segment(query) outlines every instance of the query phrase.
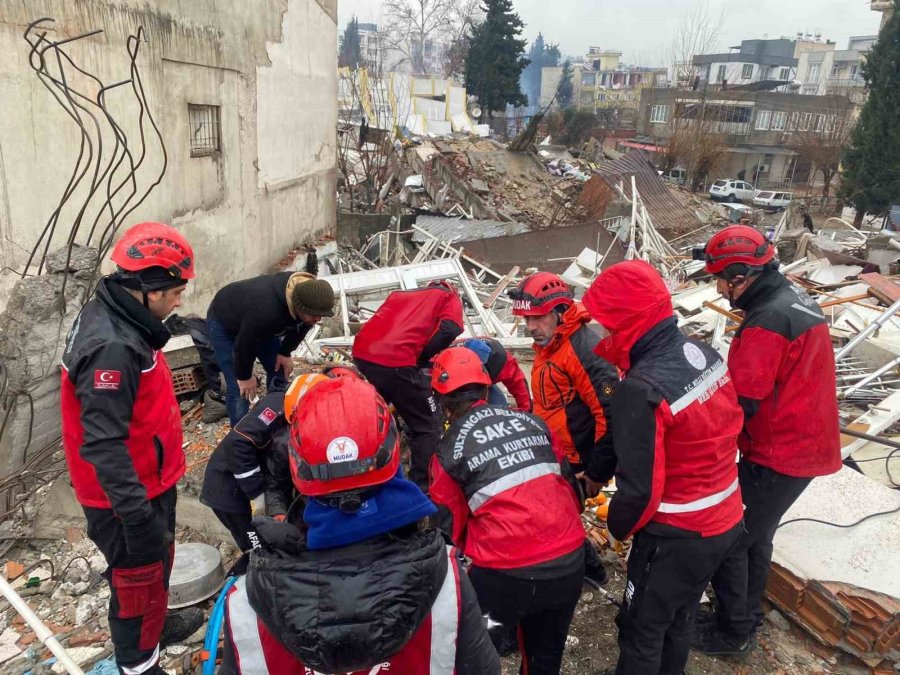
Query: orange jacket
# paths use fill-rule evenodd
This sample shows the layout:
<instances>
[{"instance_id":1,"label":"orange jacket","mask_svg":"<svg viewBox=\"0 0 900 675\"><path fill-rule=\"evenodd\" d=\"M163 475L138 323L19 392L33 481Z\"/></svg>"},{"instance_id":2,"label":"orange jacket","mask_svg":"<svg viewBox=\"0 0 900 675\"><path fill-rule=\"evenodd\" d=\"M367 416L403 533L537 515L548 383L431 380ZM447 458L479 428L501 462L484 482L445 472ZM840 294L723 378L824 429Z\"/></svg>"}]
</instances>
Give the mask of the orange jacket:
<instances>
[{"instance_id":1,"label":"orange jacket","mask_svg":"<svg viewBox=\"0 0 900 675\"><path fill-rule=\"evenodd\" d=\"M549 343L545 346L533 345L536 355L532 370L531 384L534 402L534 413L545 421L560 443L570 463L584 466L587 475L594 480L606 483L616 470L610 430L610 401L618 381L617 371L612 365L594 353L600 335L586 325L590 320L589 314L580 303L576 303L562 315L561 321Z\"/></svg>"}]
</instances>

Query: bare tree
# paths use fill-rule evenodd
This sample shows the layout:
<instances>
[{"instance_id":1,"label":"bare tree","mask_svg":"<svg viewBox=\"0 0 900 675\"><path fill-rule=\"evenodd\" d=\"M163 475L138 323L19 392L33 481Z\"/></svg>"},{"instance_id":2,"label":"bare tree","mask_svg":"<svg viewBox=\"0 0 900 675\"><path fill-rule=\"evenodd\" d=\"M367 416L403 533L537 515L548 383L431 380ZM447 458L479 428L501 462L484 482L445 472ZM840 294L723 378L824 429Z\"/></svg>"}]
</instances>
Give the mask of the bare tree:
<instances>
[{"instance_id":1,"label":"bare tree","mask_svg":"<svg viewBox=\"0 0 900 675\"><path fill-rule=\"evenodd\" d=\"M679 165L683 167L687 173L690 189L696 192L705 181L719 168L726 157L728 150L725 135L722 131L722 114L719 108L700 103L677 107L669 127L670 133L663 153L660 169L666 172Z\"/></svg>"},{"instance_id":2,"label":"bare tree","mask_svg":"<svg viewBox=\"0 0 900 675\"><path fill-rule=\"evenodd\" d=\"M822 197L829 198L831 184L839 170L842 156L856 122L849 100L837 104L835 108L819 113L805 113L797 115L792 118L793 123L787 145L798 154L799 158L811 166L810 177L814 176L816 172L821 172L823 180Z\"/></svg>"},{"instance_id":3,"label":"bare tree","mask_svg":"<svg viewBox=\"0 0 900 675\"><path fill-rule=\"evenodd\" d=\"M479 20L481 13L479 0L384 0L383 13L386 18L382 30L384 45L399 52L410 68L413 75L429 74L426 61L426 53L439 44L445 48L443 68L450 66L447 62L458 58L459 50L452 50L451 46L463 40L471 27Z\"/></svg>"},{"instance_id":4,"label":"bare tree","mask_svg":"<svg viewBox=\"0 0 900 675\"><path fill-rule=\"evenodd\" d=\"M693 56L708 53L716 47L725 22L725 6L717 13L712 10L707 0L697 0L694 9L684 15L674 33L670 54L673 80L676 87L689 88L699 75L699 68L693 64Z\"/></svg>"}]
</instances>

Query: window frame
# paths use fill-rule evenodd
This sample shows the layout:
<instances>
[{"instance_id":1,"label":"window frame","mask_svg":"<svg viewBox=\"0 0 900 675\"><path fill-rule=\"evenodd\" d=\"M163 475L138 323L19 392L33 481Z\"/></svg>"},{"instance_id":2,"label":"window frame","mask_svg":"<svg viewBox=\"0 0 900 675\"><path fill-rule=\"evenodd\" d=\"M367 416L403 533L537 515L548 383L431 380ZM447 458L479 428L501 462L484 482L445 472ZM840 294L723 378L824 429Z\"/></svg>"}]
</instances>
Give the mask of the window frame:
<instances>
[{"instance_id":1,"label":"window frame","mask_svg":"<svg viewBox=\"0 0 900 675\"><path fill-rule=\"evenodd\" d=\"M784 131L787 126L788 114L784 111L772 111L769 130L774 131ZM776 127L776 119L781 119L781 125Z\"/></svg>"},{"instance_id":2,"label":"window frame","mask_svg":"<svg viewBox=\"0 0 900 675\"><path fill-rule=\"evenodd\" d=\"M221 115L221 106L214 104L198 104L188 103L188 116L189 150L191 158L214 156L222 152ZM209 119L202 120L199 124L211 124L212 130L207 137L198 138L197 124L198 116L209 112Z\"/></svg>"},{"instance_id":3,"label":"window frame","mask_svg":"<svg viewBox=\"0 0 900 675\"><path fill-rule=\"evenodd\" d=\"M755 130L765 131L769 130L773 111L769 110L758 110L755 125Z\"/></svg>"},{"instance_id":4,"label":"window frame","mask_svg":"<svg viewBox=\"0 0 900 675\"><path fill-rule=\"evenodd\" d=\"M746 64L742 64L742 68L741 77L743 79L752 79L753 75L753 64L749 64L745 63ZM749 67L749 73L747 72Z\"/></svg>"}]
</instances>

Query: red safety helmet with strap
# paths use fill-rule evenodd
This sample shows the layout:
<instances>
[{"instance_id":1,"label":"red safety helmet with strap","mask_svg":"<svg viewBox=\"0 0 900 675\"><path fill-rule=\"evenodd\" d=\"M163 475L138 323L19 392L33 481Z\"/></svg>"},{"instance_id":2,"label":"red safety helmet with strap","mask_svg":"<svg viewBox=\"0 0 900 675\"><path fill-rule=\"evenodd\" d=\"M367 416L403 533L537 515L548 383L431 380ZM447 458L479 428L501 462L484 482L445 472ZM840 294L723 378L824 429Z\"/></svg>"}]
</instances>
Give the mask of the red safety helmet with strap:
<instances>
[{"instance_id":1,"label":"red safety helmet with strap","mask_svg":"<svg viewBox=\"0 0 900 675\"><path fill-rule=\"evenodd\" d=\"M746 274L750 269L763 267L775 259L775 249L762 233L751 227L743 225L732 225L715 234L709 241L705 248L706 271L713 275L729 277L734 276L726 270L733 265L742 265L737 274Z\"/></svg>"},{"instance_id":2,"label":"red safety helmet with strap","mask_svg":"<svg viewBox=\"0 0 900 675\"><path fill-rule=\"evenodd\" d=\"M489 387L492 383L491 379L477 353L466 347L452 347L441 352L433 359L432 377L431 381L433 390L442 395L447 395L467 385L477 384Z\"/></svg>"},{"instance_id":3,"label":"red safety helmet with strap","mask_svg":"<svg viewBox=\"0 0 900 675\"><path fill-rule=\"evenodd\" d=\"M182 285L195 276L193 251L186 238L170 226L156 222L146 222L135 225L127 230L116 244L111 254L111 259L118 267L118 276L126 278L137 279L145 292L164 289Z\"/></svg>"},{"instance_id":4,"label":"red safety helmet with strap","mask_svg":"<svg viewBox=\"0 0 900 675\"><path fill-rule=\"evenodd\" d=\"M361 492L389 481L396 474L400 459L399 436L386 403L371 385L357 378L339 377L318 384L306 394L291 423L290 464L293 483L300 494L316 497L335 496L339 498L337 505L343 510L352 511L362 503Z\"/></svg>"},{"instance_id":5,"label":"red safety helmet with strap","mask_svg":"<svg viewBox=\"0 0 900 675\"><path fill-rule=\"evenodd\" d=\"M547 272L536 272L524 278L516 288L508 291L508 295L513 301L513 314L519 316L539 316L547 314L562 304L567 308L574 304L574 298L571 289L558 275Z\"/></svg>"}]
</instances>

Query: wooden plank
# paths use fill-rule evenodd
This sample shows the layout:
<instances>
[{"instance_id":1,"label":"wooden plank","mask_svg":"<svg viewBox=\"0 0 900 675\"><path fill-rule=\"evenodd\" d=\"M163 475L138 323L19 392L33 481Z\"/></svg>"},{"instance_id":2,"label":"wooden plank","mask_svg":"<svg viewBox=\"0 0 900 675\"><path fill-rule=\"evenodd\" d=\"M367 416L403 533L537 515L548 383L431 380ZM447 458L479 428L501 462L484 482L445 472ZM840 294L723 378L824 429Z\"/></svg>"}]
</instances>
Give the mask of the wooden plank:
<instances>
[{"instance_id":1,"label":"wooden plank","mask_svg":"<svg viewBox=\"0 0 900 675\"><path fill-rule=\"evenodd\" d=\"M882 302L888 305L891 305L898 300L900 300L900 286L892 281L884 277L879 273L868 273L860 274L860 279L872 288L872 293Z\"/></svg>"},{"instance_id":2,"label":"wooden plank","mask_svg":"<svg viewBox=\"0 0 900 675\"><path fill-rule=\"evenodd\" d=\"M498 298L508 286L514 277L518 275L520 270L520 266L514 266L499 282L497 286L487 299L483 304L484 309L488 309L492 307Z\"/></svg>"},{"instance_id":3,"label":"wooden plank","mask_svg":"<svg viewBox=\"0 0 900 675\"><path fill-rule=\"evenodd\" d=\"M708 301L704 301L703 306L713 310L725 316L730 320L739 323L743 322L743 317L735 313L729 311L719 306L712 302Z\"/></svg>"}]
</instances>

